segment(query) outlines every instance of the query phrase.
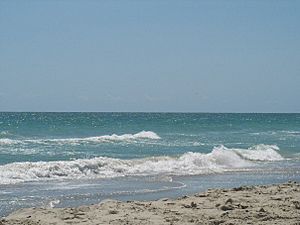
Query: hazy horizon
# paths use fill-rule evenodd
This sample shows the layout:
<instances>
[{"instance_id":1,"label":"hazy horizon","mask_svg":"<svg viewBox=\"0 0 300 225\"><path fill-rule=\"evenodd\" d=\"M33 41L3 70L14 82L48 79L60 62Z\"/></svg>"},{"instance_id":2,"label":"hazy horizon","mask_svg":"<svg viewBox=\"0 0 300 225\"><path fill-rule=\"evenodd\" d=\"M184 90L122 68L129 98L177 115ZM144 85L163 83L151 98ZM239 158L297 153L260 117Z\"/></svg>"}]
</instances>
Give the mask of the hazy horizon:
<instances>
[{"instance_id":1,"label":"hazy horizon","mask_svg":"<svg viewBox=\"0 0 300 225\"><path fill-rule=\"evenodd\" d=\"M300 108L300 31L299 27L300 15L300 1L161 1L34 1L0 1L0 111L53 112L192 112L233 113L300 113Z\"/></svg>"},{"instance_id":2,"label":"hazy horizon","mask_svg":"<svg viewBox=\"0 0 300 225\"><path fill-rule=\"evenodd\" d=\"M156 114L154 113L163 114L211 114L300 114L300 112L228 112L208 112L202 111L204 112L198 111L0 111L0 113L121 113L142 113L140 114L144 113L146 114L150 113Z\"/></svg>"}]
</instances>

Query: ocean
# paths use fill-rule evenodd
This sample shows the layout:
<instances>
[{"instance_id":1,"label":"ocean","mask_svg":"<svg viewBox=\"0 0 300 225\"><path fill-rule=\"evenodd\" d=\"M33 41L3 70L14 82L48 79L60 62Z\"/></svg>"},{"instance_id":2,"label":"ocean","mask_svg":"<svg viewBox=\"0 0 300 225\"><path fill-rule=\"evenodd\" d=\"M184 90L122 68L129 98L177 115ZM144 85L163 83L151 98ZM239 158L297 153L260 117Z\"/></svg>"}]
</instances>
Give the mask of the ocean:
<instances>
[{"instance_id":1,"label":"ocean","mask_svg":"<svg viewBox=\"0 0 300 225\"><path fill-rule=\"evenodd\" d=\"M37 113L25 113L2 112L0 116L0 216L4 216L19 208L28 207L57 207L76 206L84 204L94 204L106 199L131 200L152 200L164 197L173 198L198 192L210 188L231 187L243 185L267 184L284 182L291 180L300 181L300 114L268 114L252 113L248 114L212 113Z\"/></svg>"}]
</instances>

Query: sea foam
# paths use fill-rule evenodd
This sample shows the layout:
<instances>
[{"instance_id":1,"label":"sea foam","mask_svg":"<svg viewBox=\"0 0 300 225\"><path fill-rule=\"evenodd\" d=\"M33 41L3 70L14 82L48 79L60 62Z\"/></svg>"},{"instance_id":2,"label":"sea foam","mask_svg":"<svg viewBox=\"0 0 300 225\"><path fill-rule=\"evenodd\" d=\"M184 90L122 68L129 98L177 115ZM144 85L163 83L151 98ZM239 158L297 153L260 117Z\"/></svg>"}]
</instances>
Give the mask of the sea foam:
<instances>
[{"instance_id":1,"label":"sea foam","mask_svg":"<svg viewBox=\"0 0 300 225\"><path fill-rule=\"evenodd\" d=\"M118 134L106 135L89 137L77 138L73 138L51 139L18 139L0 138L0 145L8 145L27 144L45 144L50 143L55 144L78 144L86 142L95 142L97 143L108 142L129 141L141 139L151 139L156 140L161 139L159 135L152 131L141 131L141 132L134 134L130 134L116 135Z\"/></svg>"},{"instance_id":2,"label":"sea foam","mask_svg":"<svg viewBox=\"0 0 300 225\"><path fill-rule=\"evenodd\" d=\"M247 160L258 161L274 161L283 160L284 158L280 155L278 151L280 150L278 146L274 145L270 145L261 144L257 145L256 145L247 149L243 149L235 148L230 149L232 151L236 153L242 158ZM227 148L222 145L220 148L230 150Z\"/></svg>"},{"instance_id":3,"label":"sea foam","mask_svg":"<svg viewBox=\"0 0 300 225\"><path fill-rule=\"evenodd\" d=\"M176 157L164 156L139 159L134 159L128 160L104 157L98 157L90 159L80 159L69 161L35 162L26 162L12 163L0 166L0 184L9 184L30 181L37 181L53 179L89 179L110 178L128 176L170 175L193 175L219 173L227 171L238 170L245 168L254 168L256 161L271 161L284 159L277 151L280 149L276 146L258 145L248 149L230 149L223 146L216 147L209 153L205 154L201 153L189 152Z\"/></svg>"}]
</instances>

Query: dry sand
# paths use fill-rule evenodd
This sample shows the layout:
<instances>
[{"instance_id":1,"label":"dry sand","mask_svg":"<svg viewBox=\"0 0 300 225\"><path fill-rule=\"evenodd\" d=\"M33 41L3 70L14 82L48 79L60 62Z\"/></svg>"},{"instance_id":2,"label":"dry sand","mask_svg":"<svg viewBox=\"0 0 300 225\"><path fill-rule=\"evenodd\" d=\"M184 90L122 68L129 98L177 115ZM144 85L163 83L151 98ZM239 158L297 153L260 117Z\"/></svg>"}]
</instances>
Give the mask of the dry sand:
<instances>
[{"instance_id":1,"label":"dry sand","mask_svg":"<svg viewBox=\"0 0 300 225\"><path fill-rule=\"evenodd\" d=\"M230 189L214 189L192 196L185 196L175 200L167 199L161 199L157 201L138 202L138 201L125 202L113 201L105 201L96 205L86 206L82 206L75 208L35 208L23 209L11 214L6 218L1 220L0 225L23 224L31 225L78 224L86 225L107 224L139 224L176 224L180 225L189 224L208 224L213 225L224 224L285 224L300 225L300 183L290 182L284 184L265 186L258 186L242 187Z\"/></svg>"}]
</instances>

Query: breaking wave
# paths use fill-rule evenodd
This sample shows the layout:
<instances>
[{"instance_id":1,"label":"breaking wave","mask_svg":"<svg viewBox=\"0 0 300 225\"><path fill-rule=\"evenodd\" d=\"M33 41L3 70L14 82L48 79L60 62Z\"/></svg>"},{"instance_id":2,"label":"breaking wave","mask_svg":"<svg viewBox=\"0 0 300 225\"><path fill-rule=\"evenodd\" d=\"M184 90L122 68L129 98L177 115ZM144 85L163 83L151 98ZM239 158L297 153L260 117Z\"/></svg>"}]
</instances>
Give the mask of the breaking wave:
<instances>
[{"instance_id":1,"label":"breaking wave","mask_svg":"<svg viewBox=\"0 0 300 225\"><path fill-rule=\"evenodd\" d=\"M255 168L256 161L268 161L281 160L284 158L278 153L279 147L271 145L258 145L248 149L230 149L223 146L216 147L209 153L205 154L201 153L189 152L177 157L166 156L127 160L103 157L98 157L90 159L79 159L71 161L35 162L26 162L12 163L0 166L0 184L9 184L30 181L36 181L52 179L86 179L109 178L128 176L168 175L193 175L217 173L234 170L239 170L245 168Z\"/></svg>"},{"instance_id":2,"label":"breaking wave","mask_svg":"<svg viewBox=\"0 0 300 225\"><path fill-rule=\"evenodd\" d=\"M256 145L247 149L240 149L236 148L230 149L240 156L242 158L247 160L258 161L276 161L285 159L277 152L280 150L278 146L274 145L270 145L258 144L260 145ZM220 146L220 148L229 150L229 149L223 146Z\"/></svg>"},{"instance_id":3,"label":"breaking wave","mask_svg":"<svg viewBox=\"0 0 300 225\"><path fill-rule=\"evenodd\" d=\"M155 140L162 139L155 132L149 131L141 131L141 132L134 134L128 134L118 135L116 134L99 136L89 137L79 138L75 138L53 139L30 139L20 140L5 138L1 138L0 141L0 145L7 145L26 144L45 144L49 143L66 144L79 144L85 142L97 142L95 143L109 142L128 141L140 139L151 139Z\"/></svg>"}]
</instances>

